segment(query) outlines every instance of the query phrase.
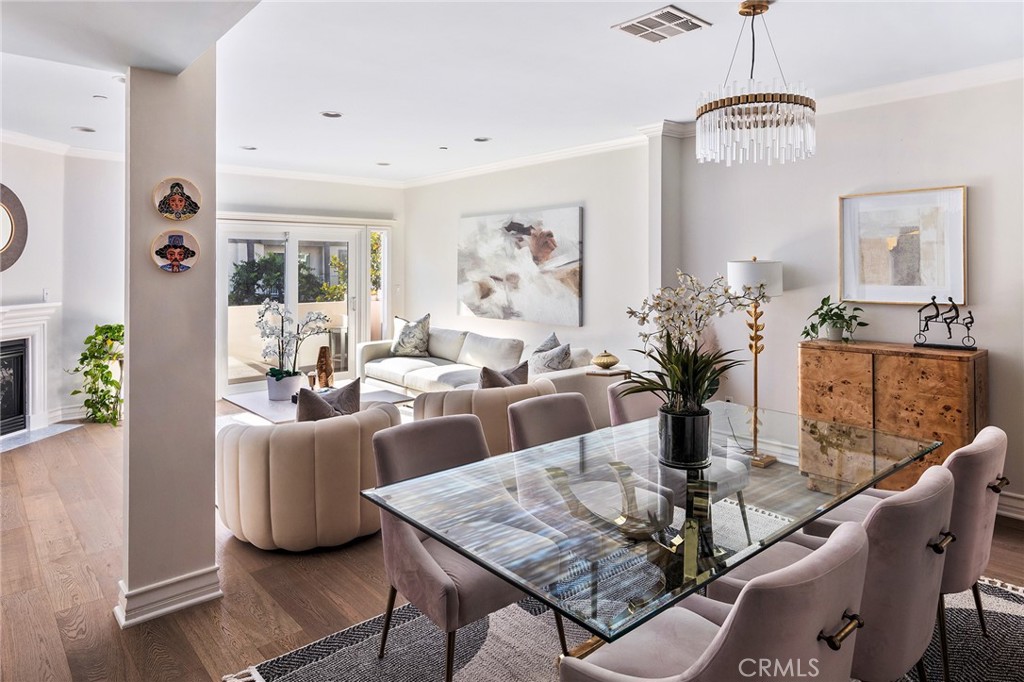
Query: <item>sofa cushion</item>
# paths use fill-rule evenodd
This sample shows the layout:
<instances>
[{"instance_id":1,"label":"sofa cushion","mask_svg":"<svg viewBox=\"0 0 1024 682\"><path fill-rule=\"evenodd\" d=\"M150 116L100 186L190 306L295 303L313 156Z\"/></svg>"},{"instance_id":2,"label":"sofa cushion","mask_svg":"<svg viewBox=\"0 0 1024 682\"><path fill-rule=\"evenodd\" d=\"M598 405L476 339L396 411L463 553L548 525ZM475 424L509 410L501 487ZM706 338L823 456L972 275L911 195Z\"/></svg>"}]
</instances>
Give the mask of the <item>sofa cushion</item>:
<instances>
[{"instance_id":1,"label":"sofa cushion","mask_svg":"<svg viewBox=\"0 0 1024 682\"><path fill-rule=\"evenodd\" d=\"M479 388L487 388L504 387L514 385L519 385L527 383L528 377L528 362L525 360L518 365L510 369L500 371L485 367L480 370L479 379Z\"/></svg>"},{"instance_id":2,"label":"sofa cushion","mask_svg":"<svg viewBox=\"0 0 1024 682\"><path fill-rule=\"evenodd\" d=\"M428 313L415 321L407 322L395 337L391 351L393 356L416 357L423 357L428 356L428 342L430 322L430 314Z\"/></svg>"},{"instance_id":3,"label":"sofa cushion","mask_svg":"<svg viewBox=\"0 0 1024 682\"><path fill-rule=\"evenodd\" d=\"M497 369L505 369L515 366L519 362L523 349L524 344L522 340L516 339L488 337L468 332L457 361L462 364L472 365L479 369L485 366Z\"/></svg>"},{"instance_id":4,"label":"sofa cushion","mask_svg":"<svg viewBox=\"0 0 1024 682\"><path fill-rule=\"evenodd\" d=\"M428 348L428 356L449 360L453 362L457 362L468 331L455 330L431 327L429 331Z\"/></svg>"},{"instance_id":5,"label":"sofa cushion","mask_svg":"<svg viewBox=\"0 0 1024 682\"><path fill-rule=\"evenodd\" d=\"M449 361L438 358L426 357L390 357L370 361L365 364L364 371L366 376L381 380L401 386L405 385L405 377L407 373L416 370L454 364Z\"/></svg>"},{"instance_id":6,"label":"sofa cushion","mask_svg":"<svg viewBox=\"0 0 1024 682\"><path fill-rule=\"evenodd\" d=\"M564 344L551 350L536 352L529 358L529 370L531 375L535 375L570 368L572 359L571 354L571 348L570 344Z\"/></svg>"},{"instance_id":7,"label":"sofa cushion","mask_svg":"<svg viewBox=\"0 0 1024 682\"><path fill-rule=\"evenodd\" d=\"M445 391L476 382L479 377L480 370L474 366L461 364L447 364L447 365L423 368L412 371L405 375L405 386L411 390L421 392Z\"/></svg>"},{"instance_id":8,"label":"sofa cushion","mask_svg":"<svg viewBox=\"0 0 1024 682\"><path fill-rule=\"evenodd\" d=\"M590 364L594 356L587 348L571 348L571 358L570 367L576 368L586 366Z\"/></svg>"},{"instance_id":9,"label":"sofa cushion","mask_svg":"<svg viewBox=\"0 0 1024 682\"><path fill-rule=\"evenodd\" d=\"M336 416L354 414L360 410L360 381L354 381L343 387L323 393L318 393L302 387L299 391L296 409L296 422L315 421Z\"/></svg>"}]
</instances>

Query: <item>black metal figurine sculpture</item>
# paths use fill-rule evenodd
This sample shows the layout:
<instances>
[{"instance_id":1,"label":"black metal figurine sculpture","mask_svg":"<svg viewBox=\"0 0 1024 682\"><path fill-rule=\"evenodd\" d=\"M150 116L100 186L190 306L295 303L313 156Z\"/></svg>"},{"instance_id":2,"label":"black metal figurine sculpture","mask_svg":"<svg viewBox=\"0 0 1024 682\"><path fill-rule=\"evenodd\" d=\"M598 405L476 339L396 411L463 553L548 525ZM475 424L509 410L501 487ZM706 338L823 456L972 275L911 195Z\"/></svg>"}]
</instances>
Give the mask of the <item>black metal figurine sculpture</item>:
<instances>
[{"instance_id":1,"label":"black metal figurine sculpture","mask_svg":"<svg viewBox=\"0 0 1024 682\"><path fill-rule=\"evenodd\" d=\"M960 347L950 344L937 344L927 343L926 333L930 328L931 322L940 321L947 328L947 339L953 339L953 326L964 326L964 335L961 341L963 347L974 348L976 344L975 340L971 335L971 329L975 323L973 312L968 309L966 317L961 318L959 308L951 296L947 298L949 306L946 310L941 311L934 295L933 295L930 302L921 307L917 311L919 315L919 329L915 337L915 347Z\"/></svg>"}]
</instances>

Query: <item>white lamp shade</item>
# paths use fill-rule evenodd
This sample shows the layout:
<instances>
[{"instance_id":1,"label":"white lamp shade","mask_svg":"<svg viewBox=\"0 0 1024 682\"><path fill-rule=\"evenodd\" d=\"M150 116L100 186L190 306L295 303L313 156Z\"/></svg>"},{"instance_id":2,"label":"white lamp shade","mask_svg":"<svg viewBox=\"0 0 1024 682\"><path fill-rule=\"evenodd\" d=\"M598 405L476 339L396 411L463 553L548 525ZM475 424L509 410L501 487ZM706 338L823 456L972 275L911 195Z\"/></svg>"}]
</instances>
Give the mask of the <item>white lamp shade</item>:
<instances>
[{"instance_id":1,"label":"white lamp shade","mask_svg":"<svg viewBox=\"0 0 1024 682\"><path fill-rule=\"evenodd\" d=\"M765 293L773 298L783 294L783 264L779 261L744 260L742 261L729 261L727 265L727 280L730 287L733 291L741 291L744 286L755 288L763 282L765 286Z\"/></svg>"}]
</instances>

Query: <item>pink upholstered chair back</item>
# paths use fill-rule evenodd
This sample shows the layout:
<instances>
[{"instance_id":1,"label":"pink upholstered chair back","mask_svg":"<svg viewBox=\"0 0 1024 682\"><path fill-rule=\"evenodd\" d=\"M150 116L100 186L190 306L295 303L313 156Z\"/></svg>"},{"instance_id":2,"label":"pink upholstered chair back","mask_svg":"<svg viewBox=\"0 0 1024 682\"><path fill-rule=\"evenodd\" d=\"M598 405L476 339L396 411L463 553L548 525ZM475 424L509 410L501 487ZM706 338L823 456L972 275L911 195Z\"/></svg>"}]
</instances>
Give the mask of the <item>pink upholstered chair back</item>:
<instances>
[{"instance_id":1,"label":"pink upholstered chair back","mask_svg":"<svg viewBox=\"0 0 1024 682\"><path fill-rule=\"evenodd\" d=\"M969 588L976 582L988 564L999 496L989 485L994 485L1003 474L1007 445L1006 433L993 425L981 430L972 443L953 452L942 465L951 472L955 480L955 489L950 528L958 540L948 548L941 589L944 594L960 592Z\"/></svg>"},{"instance_id":2,"label":"pink upholstered chair back","mask_svg":"<svg viewBox=\"0 0 1024 682\"><path fill-rule=\"evenodd\" d=\"M527 399L508 406L508 418L511 446L514 451L584 434L596 430L585 399L580 393L560 393Z\"/></svg>"},{"instance_id":3,"label":"pink upholstered chair back","mask_svg":"<svg viewBox=\"0 0 1024 682\"><path fill-rule=\"evenodd\" d=\"M626 395L622 393L633 384L627 381L620 381L607 387L610 422L614 426L656 416L663 401L657 394L650 392L637 393Z\"/></svg>"},{"instance_id":4,"label":"pink upholstered chair back","mask_svg":"<svg viewBox=\"0 0 1024 682\"><path fill-rule=\"evenodd\" d=\"M849 680L858 630L842 642L838 651L832 650L818 635L834 635L847 623L843 614L860 614L862 593L868 558L868 542L866 532L860 524L844 523L836 530L824 545L806 557L787 567L756 577L744 586L733 608L715 638L698 660L678 678L679 682L742 682L750 679L750 665L745 670L740 665L745 659L778 661L781 666L791 665L786 679L796 679L797 667L810 679L812 665L817 671L814 679L835 681Z\"/></svg>"},{"instance_id":5,"label":"pink upholstered chair back","mask_svg":"<svg viewBox=\"0 0 1024 682\"><path fill-rule=\"evenodd\" d=\"M938 553L928 545L942 541L942 533L948 530L954 492L954 477L943 467L932 467L925 472L913 487L883 500L870 511L863 524L869 538L870 552L861 613L867 625L858 633L853 666L853 677L864 682L887 682L901 678L921 658L932 638L946 551Z\"/></svg>"},{"instance_id":6,"label":"pink upholstered chair back","mask_svg":"<svg viewBox=\"0 0 1024 682\"><path fill-rule=\"evenodd\" d=\"M382 486L452 468L488 458L489 453L479 420L475 415L454 415L403 424L377 432L373 438L378 484Z\"/></svg>"}]
</instances>

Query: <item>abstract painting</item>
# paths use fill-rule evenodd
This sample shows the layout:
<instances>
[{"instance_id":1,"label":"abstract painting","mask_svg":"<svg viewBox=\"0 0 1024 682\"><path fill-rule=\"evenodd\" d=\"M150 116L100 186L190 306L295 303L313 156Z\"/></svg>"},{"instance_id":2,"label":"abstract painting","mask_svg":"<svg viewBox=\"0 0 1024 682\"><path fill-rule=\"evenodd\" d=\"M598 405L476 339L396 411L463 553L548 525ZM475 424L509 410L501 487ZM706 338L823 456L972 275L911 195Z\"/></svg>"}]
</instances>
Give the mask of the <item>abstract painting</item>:
<instances>
[{"instance_id":1,"label":"abstract painting","mask_svg":"<svg viewBox=\"0 0 1024 682\"><path fill-rule=\"evenodd\" d=\"M460 222L458 253L458 297L460 314L486 318L530 321L555 325L582 326L582 206L562 208L540 209L462 218Z\"/></svg>"},{"instance_id":2,"label":"abstract painting","mask_svg":"<svg viewBox=\"0 0 1024 682\"><path fill-rule=\"evenodd\" d=\"M935 295L942 300L950 298L960 305L966 303L966 186L938 188L845 196L840 197L840 298L845 301L888 303L926 303Z\"/></svg>"}]
</instances>

